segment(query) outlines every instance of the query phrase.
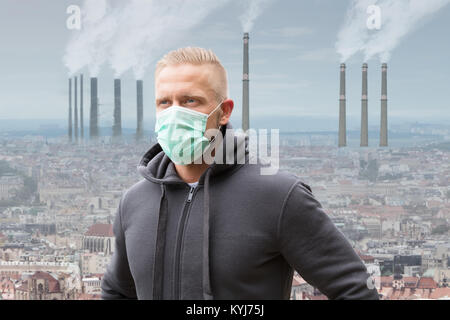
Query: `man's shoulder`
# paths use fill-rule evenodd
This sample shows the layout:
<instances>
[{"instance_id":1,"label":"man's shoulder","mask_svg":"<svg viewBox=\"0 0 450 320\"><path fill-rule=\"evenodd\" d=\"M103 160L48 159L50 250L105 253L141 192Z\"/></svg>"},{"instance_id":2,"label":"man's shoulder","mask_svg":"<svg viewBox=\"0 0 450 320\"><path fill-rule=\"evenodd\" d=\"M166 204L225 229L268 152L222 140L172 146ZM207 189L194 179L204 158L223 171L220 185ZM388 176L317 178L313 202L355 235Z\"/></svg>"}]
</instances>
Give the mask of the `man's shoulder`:
<instances>
[{"instance_id":1,"label":"man's shoulder","mask_svg":"<svg viewBox=\"0 0 450 320\"><path fill-rule=\"evenodd\" d=\"M294 173L284 169L280 169L275 172L273 170L271 174L265 174L261 169L263 166L259 164L246 164L239 170L236 178L243 181L241 182L245 185L263 188L271 192L272 195L286 196L289 191L297 186L302 189L307 190L312 193L312 189L309 184L307 184L303 178Z\"/></svg>"},{"instance_id":2,"label":"man's shoulder","mask_svg":"<svg viewBox=\"0 0 450 320\"><path fill-rule=\"evenodd\" d=\"M131 186L124 190L123 195L122 194L124 204L131 201L138 199L147 199L153 194L155 194L155 190L160 189L159 185L151 182L144 178L142 178Z\"/></svg>"},{"instance_id":3,"label":"man's shoulder","mask_svg":"<svg viewBox=\"0 0 450 320\"><path fill-rule=\"evenodd\" d=\"M264 165L258 164L246 164L243 171L247 174L249 179L251 179L255 181L259 181L267 185L280 183L293 185L294 184L300 184L306 187L311 191L311 189L309 185L305 183L304 179L298 175L292 172L285 169L280 169L274 170L264 171Z\"/></svg>"}]
</instances>

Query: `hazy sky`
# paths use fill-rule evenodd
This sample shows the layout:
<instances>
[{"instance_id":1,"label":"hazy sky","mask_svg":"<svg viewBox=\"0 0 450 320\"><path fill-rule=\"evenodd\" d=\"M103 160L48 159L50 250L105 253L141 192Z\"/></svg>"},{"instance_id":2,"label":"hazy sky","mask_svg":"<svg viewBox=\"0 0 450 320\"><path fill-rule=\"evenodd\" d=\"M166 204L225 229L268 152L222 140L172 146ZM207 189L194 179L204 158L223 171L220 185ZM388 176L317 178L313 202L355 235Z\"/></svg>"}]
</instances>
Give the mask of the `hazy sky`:
<instances>
[{"instance_id":1,"label":"hazy sky","mask_svg":"<svg viewBox=\"0 0 450 320\"><path fill-rule=\"evenodd\" d=\"M255 21L250 37L250 95L251 117L301 117L305 116L338 117L339 81L339 66L340 58L335 49L338 31L343 24L350 1L344 0L310 0L299 1L273 0ZM62 59L72 32L66 28L66 8L72 4L81 5L83 1L47 0L24 1L12 0L0 0L0 119L67 119L68 71ZM388 79L389 119L406 119L412 121L448 121L450 117L450 43L448 36L450 29L450 6L446 6L404 38L393 52L389 62ZM213 49L220 58L228 72L231 98L235 100L235 108L231 121L240 125L242 93L242 40L243 32L239 17L242 8L239 1L231 1L212 12L187 34L168 47L154 45L150 66L144 77L145 122L154 118L153 65L166 51L183 46L199 46ZM347 102L348 128L359 128L361 92L361 66L364 56L359 54L352 57L347 63ZM114 74L109 65L105 63L99 73L99 97L101 105L101 125L110 125L112 121ZM381 65L377 59L369 60L369 125L379 125ZM133 73L129 71L122 76L123 117L125 124L135 122L135 79ZM89 93L89 82L85 81L85 123L88 123ZM83 69L86 81L89 76L88 69Z\"/></svg>"}]
</instances>

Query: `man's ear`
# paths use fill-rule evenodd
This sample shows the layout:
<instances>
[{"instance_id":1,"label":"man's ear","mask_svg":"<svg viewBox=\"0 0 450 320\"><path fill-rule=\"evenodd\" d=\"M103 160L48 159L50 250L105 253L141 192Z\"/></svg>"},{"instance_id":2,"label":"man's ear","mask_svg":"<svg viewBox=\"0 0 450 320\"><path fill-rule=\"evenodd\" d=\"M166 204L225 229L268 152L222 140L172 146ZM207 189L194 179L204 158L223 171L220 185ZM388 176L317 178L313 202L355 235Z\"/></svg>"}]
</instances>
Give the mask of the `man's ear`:
<instances>
[{"instance_id":1,"label":"man's ear","mask_svg":"<svg viewBox=\"0 0 450 320\"><path fill-rule=\"evenodd\" d=\"M232 111L234 107L234 104L233 100L229 99L227 99L223 101L222 106L222 115L220 118L220 125L226 125L228 122L231 115Z\"/></svg>"}]
</instances>

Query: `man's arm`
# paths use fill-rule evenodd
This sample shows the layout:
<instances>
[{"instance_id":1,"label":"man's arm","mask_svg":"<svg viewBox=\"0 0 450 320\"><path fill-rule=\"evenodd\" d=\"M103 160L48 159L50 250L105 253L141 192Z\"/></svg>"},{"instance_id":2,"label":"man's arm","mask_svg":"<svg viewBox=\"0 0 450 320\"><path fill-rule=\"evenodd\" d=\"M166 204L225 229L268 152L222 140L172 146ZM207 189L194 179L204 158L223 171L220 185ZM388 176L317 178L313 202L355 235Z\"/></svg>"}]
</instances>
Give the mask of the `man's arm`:
<instances>
[{"instance_id":1,"label":"man's arm","mask_svg":"<svg viewBox=\"0 0 450 320\"><path fill-rule=\"evenodd\" d=\"M115 247L113 255L107 267L107 269L101 281L101 297L103 300L118 299L137 299L134 281L130 271L127 256L124 234L121 223L121 216L122 206L124 195L120 201L119 207L118 207L113 225L113 230L115 238Z\"/></svg>"},{"instance_id":2,"label":"man's arm","mask_svg":"<svg viewBox=\"0 0 450 320\"><path fill-rule=\"evenodd\" d=\"M289 264L310 284L317 288L330 299L379 299L377 289L370 290L366 283L369 275L365 266L346 238L335 226L313 195L309 186L299 181L290 191L285 200L278 224L278 235L281 253Z\"/></svg>"}]
</instances>

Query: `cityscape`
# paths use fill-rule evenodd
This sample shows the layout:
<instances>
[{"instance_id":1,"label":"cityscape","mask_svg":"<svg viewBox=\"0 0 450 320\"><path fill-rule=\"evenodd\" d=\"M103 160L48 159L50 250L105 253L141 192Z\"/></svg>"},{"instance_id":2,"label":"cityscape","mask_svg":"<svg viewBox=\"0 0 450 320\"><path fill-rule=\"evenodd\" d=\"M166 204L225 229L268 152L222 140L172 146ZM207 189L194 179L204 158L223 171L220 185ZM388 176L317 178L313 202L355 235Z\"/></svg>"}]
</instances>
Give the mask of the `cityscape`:
<instances>
[{"instance_id":1,"label":"cityscape","mask_svg":"<svg viewBox=\"0 0 450 320\"><path fill-rule=\"evenodd\" d=\"M40 135L20 136L4 132L0 137L0 284L2 299L100 299L102 276L114 250L113 220L122 192L141 179L136 168L140 158L155 139L151 134L138 143L131 135L121 143L113 143L110 136L101 137L96 143L67 143L67 137L47 137ZM366 265L376 275L375 284L382 299L390 300L429 299L448 299L450 295L448 284L450 277L450 243L449 238L450 220L450 128L433 133L438 143L425 142L421 145L401 148L337 148L338 134L292 134L280 135L280 170L286 170L298 176L312 188L313 193L337 227L342 231ZM293 279L291 300L317 300L328 298L307 283L295 272ZM410 127L411 138L419 140L431 133L421 127Z\"/></svg>"},{"instance_id":2,"label":"cityscape","mask_svg":"<svg viewBox=\"0 0 450 320\"><path fill-rule=\"evenodd\" d=\"M114 221L121 198L125 191L143 178L136 169L144 153L155 143L154 62L170 50L183 47L211 48L220 58L227 75L228 98L236 104L230 119L233 128L279 130L279 168L297 176L308 185L330 219L351 244L371 275L366 285L376 287L380 300L450 300L450 143L448 54L450 46L445 40L450 19L450 0L419 1L356 0L320 2L296 1L193 1L197 5L187 6L185 0L116 2L107 0L41 1L41 5L31 9L13 0L4 0L0 5L0 20L8 26L0 29L5 48L0 54L2 65L0 108L0 300L101 300L101 283L115 250ZM328 300L327 296L294 271L290 300ZM233 18L223 23L224 13Z\"/></svg>"}]
</instances>

